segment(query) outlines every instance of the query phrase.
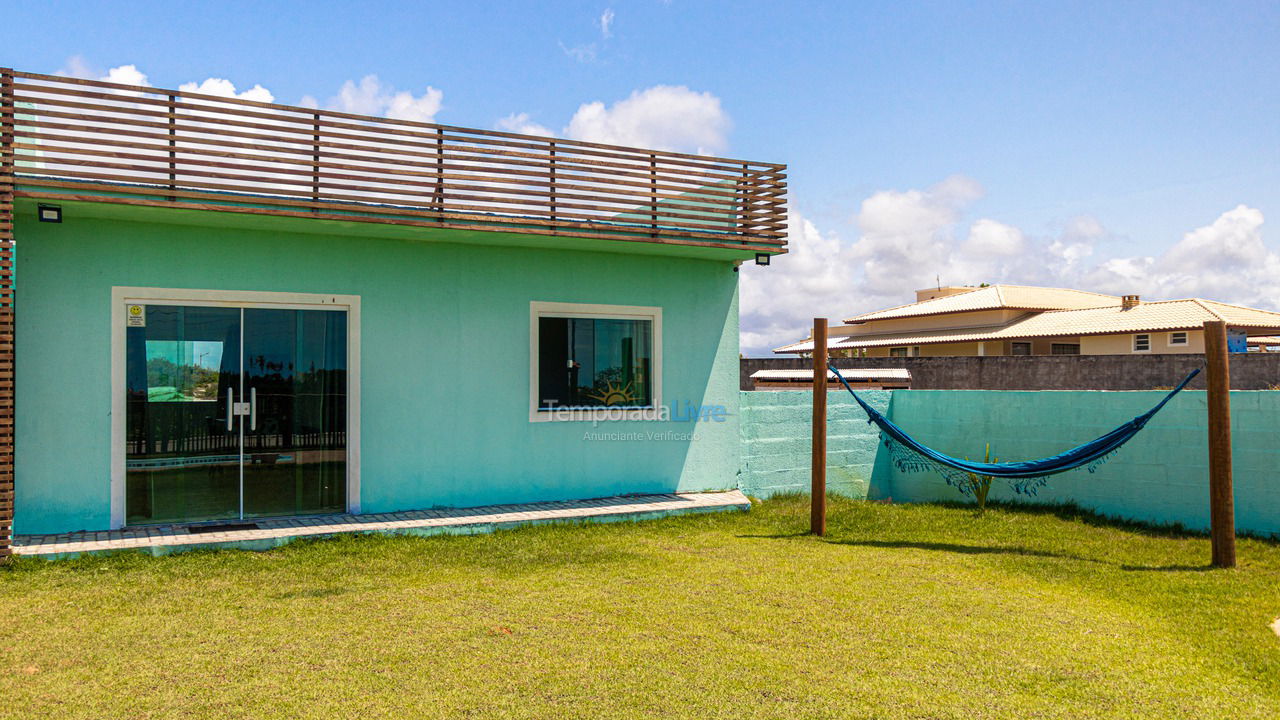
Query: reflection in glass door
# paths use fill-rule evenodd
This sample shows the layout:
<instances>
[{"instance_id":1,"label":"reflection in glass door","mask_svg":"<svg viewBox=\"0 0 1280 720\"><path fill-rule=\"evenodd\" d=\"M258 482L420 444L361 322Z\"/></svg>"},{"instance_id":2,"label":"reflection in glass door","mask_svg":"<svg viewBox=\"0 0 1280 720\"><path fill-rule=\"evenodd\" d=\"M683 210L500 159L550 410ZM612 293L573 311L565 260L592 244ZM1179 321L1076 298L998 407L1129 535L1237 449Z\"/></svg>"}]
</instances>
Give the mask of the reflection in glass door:
<instances>
[{"instance_id":1,"label":"reflection in glass door","mask_svg":"<svg viewBox=\"0 0 1280 720\"><path fill-rule=\"evenodd\" d=\"M245 391L251 406L244 437L244 517L342 512L345 508L346 446L346 312L266 309L245 309L244 364Z\"/></svg>"},{"instance_id":2,"label":"reflection in glass door","mask_svg":"<svg viewBox=\"0 0 1280 720\"><path fill-rule=\"evenodd\" d=\"M239 428L233 413L235 399L240 396L241 356L241 309L235 308L157 306L145 306L141 326L129 326L126 333L126 522L130 524L235 518L239 516L240 453Z\"/></svg>"},{"instance_id":3,"label":"reflection in glass door","mask_svg":"<svg viewBox=\"0 0 1280 720\"><path fill-rule=\"evenodd\" d=\"M127 525L341 512L346 508L347 315L344 311L146 305L126 330L126 521Z\"/></svg>"}]
</instances>

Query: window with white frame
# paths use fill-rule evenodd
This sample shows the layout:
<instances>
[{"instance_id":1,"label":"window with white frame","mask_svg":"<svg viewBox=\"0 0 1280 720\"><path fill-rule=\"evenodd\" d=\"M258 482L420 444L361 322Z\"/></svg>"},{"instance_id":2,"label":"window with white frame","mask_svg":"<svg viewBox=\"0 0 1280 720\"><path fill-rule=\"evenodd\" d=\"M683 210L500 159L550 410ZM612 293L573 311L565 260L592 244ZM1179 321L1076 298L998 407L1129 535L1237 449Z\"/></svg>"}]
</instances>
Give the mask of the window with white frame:
<instances>
[{"instance_id":1,"label":"window with white frame","mask_svg":"<svg viewBox=\"0 0 1280 720\"><path fill-rule=\"evenodd\" d=\"M1189 344L1188 339L1188 332L1183 331L1169 333L1168 345L1173 346L1185 346Z\"/></svg>"},{"instance_id":2,"label":"window with white frame","mask_svg":"<svg viewBox=\"0 0 1280 720\"><path fill-rule=\"evenodd\" d=\"M660 405L661 369L661 308L567 303L531 302L530 420L583 419L629 419L645 417L644 411L653 411Z\"/></svg>"},{"instance_id":3,"label":"window with white frame","mask_svg":"<svg viewBox=\"0 0 1280 720\"><path fill-rule=\"evenodd\" d=\"M1133 352L1149 352L1151 348L1150 334L1135 334L1133 337Z\"/></svg>"}]
</instances>

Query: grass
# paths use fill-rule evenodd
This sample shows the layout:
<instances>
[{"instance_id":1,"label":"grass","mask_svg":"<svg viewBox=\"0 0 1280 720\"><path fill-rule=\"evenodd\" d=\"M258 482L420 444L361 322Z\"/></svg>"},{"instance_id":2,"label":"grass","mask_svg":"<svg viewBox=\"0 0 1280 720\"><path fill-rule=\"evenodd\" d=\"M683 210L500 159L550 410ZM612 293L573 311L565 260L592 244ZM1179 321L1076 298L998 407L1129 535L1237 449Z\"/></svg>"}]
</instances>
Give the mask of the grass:
<instances>
[{"instance_id":1,"label":"grass","mask_svg":"<svg viewBox=\"0 0 1280 720\"><path fill-rule=\"evenodd\" d=\"M1124 718L1273 717L1280 704L1280 641L1267 626L1280 614L1280 543L1243 539L1237 571L1207 571L1208 541L1202 537L1109 524L1067 513L996 508L977 518L971 509L933 505L878 505L833 499L827 538L806 537L807 505L802 497L761 502L748 514L697 516L636 524L540 527L476 537L405 538L365 537L301 543L268 553L204 552L161 558L127 555L53 563L23 560L0 572L0 718L324 717Z\"/></svg>"}]
</instances>

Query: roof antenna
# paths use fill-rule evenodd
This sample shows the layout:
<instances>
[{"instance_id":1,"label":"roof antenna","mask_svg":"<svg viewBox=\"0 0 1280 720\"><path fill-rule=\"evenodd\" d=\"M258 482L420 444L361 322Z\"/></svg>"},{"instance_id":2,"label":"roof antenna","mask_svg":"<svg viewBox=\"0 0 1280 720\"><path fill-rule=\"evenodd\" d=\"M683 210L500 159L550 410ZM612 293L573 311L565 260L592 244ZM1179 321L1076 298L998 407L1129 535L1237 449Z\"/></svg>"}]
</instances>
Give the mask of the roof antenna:
<instances>
[{"instance_id":1,"label":"roof antenna","mask_svg":"<svg viewBox=\"0 0 1280 720\"><path fill-rule=\"evenodd\" d=\"M940 290L941 288L940 279L940 275L936 275L935 277L937 284L937 289Z\"/></svg>"}]
</instances>

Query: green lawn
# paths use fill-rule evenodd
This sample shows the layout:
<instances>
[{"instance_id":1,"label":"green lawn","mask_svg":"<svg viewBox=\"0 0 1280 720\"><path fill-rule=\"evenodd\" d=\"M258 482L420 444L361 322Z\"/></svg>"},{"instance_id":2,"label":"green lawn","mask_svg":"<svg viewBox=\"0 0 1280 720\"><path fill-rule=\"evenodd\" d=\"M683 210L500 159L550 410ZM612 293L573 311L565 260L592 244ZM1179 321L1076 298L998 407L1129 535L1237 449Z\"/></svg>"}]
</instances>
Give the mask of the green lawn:
<instances>
[{"instance_id":1,"label":"green lawn","mask_svg":"<svg viewBox=\"0 0 1280 720\"><path fill-rule=\"evenodd\" d=\"M806 537L807 503L785 498L758 504L751 513L689 517L637 524L542 527L483 536L421 539L370 537L302 543L268 553L226 552L151 558L135 555L52 563L25 560L0 573L0 716L24 718L329 717L1050 718L1275 718L1280 707L1280 641L1267 626L1280 614L1280 543L1243 540L1238 571L1205 571L1208 540L1119 527L1042 512L995 509L982 518L960 507L877 505L834 500L828 538Z\"/></svg>"}]
</instances>

